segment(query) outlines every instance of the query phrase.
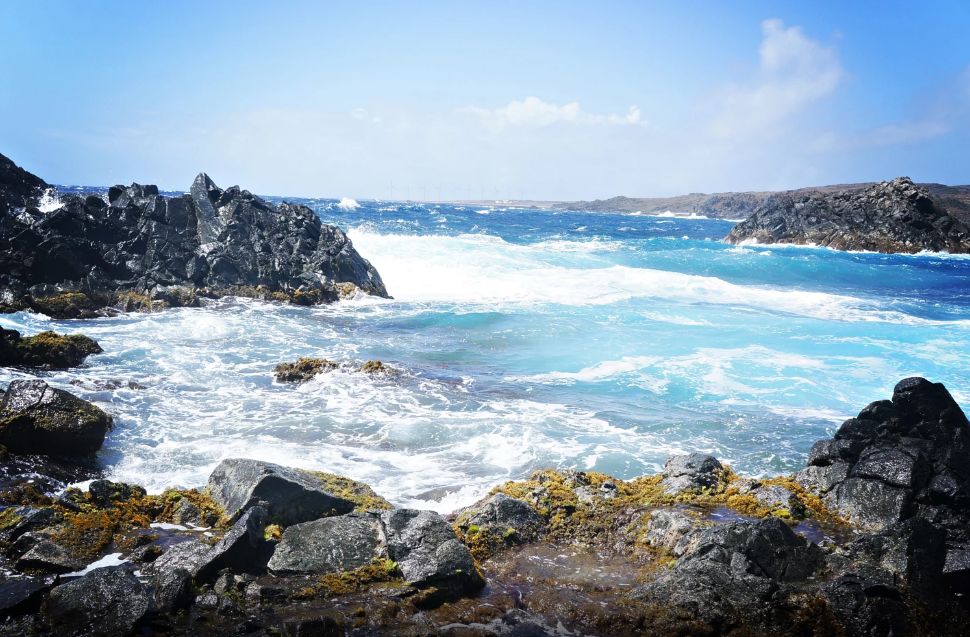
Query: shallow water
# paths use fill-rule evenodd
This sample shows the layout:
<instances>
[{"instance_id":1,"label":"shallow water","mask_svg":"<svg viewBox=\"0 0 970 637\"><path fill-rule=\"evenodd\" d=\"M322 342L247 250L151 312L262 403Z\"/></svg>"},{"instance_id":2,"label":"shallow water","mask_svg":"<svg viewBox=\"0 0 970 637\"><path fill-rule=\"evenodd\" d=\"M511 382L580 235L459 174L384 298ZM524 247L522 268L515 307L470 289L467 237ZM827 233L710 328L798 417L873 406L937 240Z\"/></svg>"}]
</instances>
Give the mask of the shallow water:
<instances>
[{"instance_id":1,"label":"shallow water","mask_svg":"<svg viewBox=\"0 0 970 637\"><path fill-rule=\"evenodd\" d=\"M309 199L325 220L339 224L380 271L394 300L360 299L312 309L230 298L197 308L83 321L55 321L33 314L0 315L0 325L32 333L45 329L85 332L106 349L81 369L55 373L47 380L94 401L115 415L117 425L100 456L112 478L142 483L150 489L202 485L212 467L223 457L244 456L341 473L366 481L395 503L448 511L469 503L495 484L545 466L595 469L626 478L657 470L670 452L709 451L750 475L791 471L801 465L811 444L872 400L889 397L896 380L915 374L945 383L965 409L970 399L970 258L942 255L886 255L779 246L730 246L719 242L733 224L716 220L369 202L357 207ZM342 369L300 386L276 384L271 375L275 364L304 354L356 363L377 357L403 371L399 377L374 377ZM145 388L98 389L96 382L111 379L141 383ZM0 382L29 375L23 371L0 370Z\"/></svg>"}]
</instances>

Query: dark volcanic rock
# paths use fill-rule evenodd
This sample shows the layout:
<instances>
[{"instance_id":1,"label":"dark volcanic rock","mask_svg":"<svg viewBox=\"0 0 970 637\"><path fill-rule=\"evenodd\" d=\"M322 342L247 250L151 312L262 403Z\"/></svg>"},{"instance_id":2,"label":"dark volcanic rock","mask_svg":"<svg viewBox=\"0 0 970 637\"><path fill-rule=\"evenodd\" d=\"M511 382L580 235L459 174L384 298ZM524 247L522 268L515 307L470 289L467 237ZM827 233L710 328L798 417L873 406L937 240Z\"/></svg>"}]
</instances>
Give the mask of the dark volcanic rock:
<instances>
[{"instance_id":1,"label":"dark volcanic rock","mask_svg":"<svg viewBox=\"0 0 970 637\"><path fill-rule=\"evenodd\" d=\"M13 453L37 453L70 456L79 456L93 453L101 447L107 432L112 427L112 418L98 407L65 391L51 387L41 380L17 380L10 383L0 402L0 443Z\"/></svg>"},{"instance_id":2,"label":"dark volcanic rock","mask_svg":"<svg viewBox=\"0 0 970 637\"><path fill-rule=\"evenodd\" d=\"M405 509L384 512L381 517L387 542L388 556L397 563L406 582L419 587L436 587L444 597L455 597L475 592L484 586L484 581L477 569L468 548L457 539L451 526L436 512Z\"/></svg>"},{"instance_id":3,"label":"dark volcanic rock","mask_svg":"<svg viewBox=\"0 0 970 637\"><path fill-rule=\"evenodd\" d=\"M748 219L735 226L725 239L732 244L752 240L762 243L782 243L811 244L847 250L863 250L912 253L924 250L970 253L970 228L934 202L926 189L916 185L908 178L901 177L890 181L882 182L860 191L789 193L781 193L768 197Z\"/></svg>"},{"instance_id":4,"label":"dark volcanic rock","mask_svg":"<svg viewBox=\"0 0 970 637\"><path fill-rule=\"evenodd\" d=\"M11 579L0 583L0 620L13 616L37 611L42 596L53 584L54 578L26 577Z\"/></svg>"},{"instance_id":5,"label":"dark volcanic rock","mask_svg":"<svg viewBox=\"0 0 970 637\"><path fill-rule=\"evenodd\" d=\"M328 485L319 477L310 472L280 466L275 464L249 459L228 459L222 461L213 471L209 479L207 489L216 502L222 506L230 517L235 518L254 505L263 504L269 513L269 521L289 526L327 516L348 513L356 507L352 501L335 495L328 490Z\"/></svg>"},{"instance_id":6,"label":"dark volcanic rock","mask_svg":"<svg viewBox=\"0 0 970 637\"><path fill-rule=\"evenodd\" d=\"M896 385L892 401L878 401L864 408L858 416L843 423L833 439L816 442L809 457L809 466L799 474L798 480L822 494L826 504L854 523L865 528L878 530L918 514L941 520L970 514L970 425L960 408L943 385L920 378L908 378Z\"/></svg>"},{"instance_id":7,"label":"dark volcanic rock","mask_svg":"<svg viewBox=\"0 0 970 637\"><path fill-rule=\"evenodd\" d=\"M30 337L22 337L17 330L6 330L0 327L0 366L14 366L41 367L49 369L63 369L80 365L88 355L104 352L98 343L89 337L80 334L70 335L59 335L49 330Z\"/></svg>"},{"instance_id":8,"label":"dark volcanic rock","mask_svg":"<svg viewBox=\"0 0 970 637\"><path fill-rule=\"evenodd\" d=\"M128 566L95 569L87 575L56 587L52 590L47 602L47 614L57 635L94 635L117 636L130 634L149 609L151 597L146 587L139 582Z\"/></svg>"},{"instance_id":9,"label":"dark volcanic rock","mask_svg":"<svg viewBox=\"0 0 970 637\"><path fill-rule=\"evenodd\" d=\"M340 366L336 363L325 359L302 357L293 363L281 363L276 366L274 372L276 380L280 382L306 382L318 374L334 370Z\"/></svg>"},{"instance_id":10,"label":"dark volcanic rock","mask_svg":"<svg viewBox=\"0 0 970 637\"><path fill-rule=\"evenodd\" d=\"M527 542L536 539L547 523L529 503L502 493L497 493L465 509L459 514L457 522L466 535L471 528L477 528L477 534L496 534L503 537L514 536L517 542Z\"/></svg>"},{"instance_id":11,"label":"dark volcanic rock","mask_svg":"<svg viewBox=\"0 0 970 637\"><path fill-rule=\"evenodd\" d=\"M268 565L269 570L274 573L317 573L322 574L353 570L367 565L380 556L383 543L382 531L377 516L366 514L349 514L297 524L286 529Z\"/></svg>"},{"instance_id":12,"label":"dark volcanic rock","mask_svg":"<svg viewBox=\"0 0 970 637\"><path fill-rule=\"evenodd\" d=\"M754 523L732 523L714 526L702 532L692 549L679 559L671 570L660 575L655 581L634 591L633 597L680 608L715 625L723 626L759 624L770 616L772 600L783 594L787 583L800 582L810 578L823 563L821 550L794 533L786 524L774 517L769 517Z\"/></svg>"},{"instance_id":13,"label":"dark volcanic rock","mask_svg":"<svg viewBox=\"0 0 970 637\"><path fill-rule=\"evenodd\" d=\"M237 187L219 189L205 173L195 179L188 194L169 198L160 195L156 186L115 186L109 190L107 203L99 197L67 197L56 211L40 212L37 208L37 194L46 184L13 166L0 155L0 214L0 302L9 310L28 307L58 317L94 316L107 304L126 310L193 304L198 296L242 295L311 304L333 301L353 287L378 296L388 296L379 274L355 249L340 228L324 224L310 208L286 203L275 205Z\"/></svg>"}]
</instances>

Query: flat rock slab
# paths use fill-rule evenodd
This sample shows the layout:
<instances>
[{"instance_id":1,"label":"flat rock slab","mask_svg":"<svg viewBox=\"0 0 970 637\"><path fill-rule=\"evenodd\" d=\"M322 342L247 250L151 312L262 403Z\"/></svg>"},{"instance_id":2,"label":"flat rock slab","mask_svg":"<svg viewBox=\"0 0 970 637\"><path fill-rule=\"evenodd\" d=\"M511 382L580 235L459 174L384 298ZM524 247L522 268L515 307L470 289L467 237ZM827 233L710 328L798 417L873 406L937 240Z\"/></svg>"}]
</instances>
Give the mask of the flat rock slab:
<instances>
[{"instance_id":1,"label":"flat rock slab","mask_svg":"<svg viewBox=\"0 0 970 637\"><path fill-rule=\"evenodd\" d=\"M324 517L350 513L355 507L355 503L330 492L325 481L311 472L285 467L271 463L248 459L228 459L222 461L210 475L207 488L214 500L223 507L230 518L235 519L251 507L260 504L266 508L269 522L288 526Z\"/></svg>"},{"instance_id":2,"label":"flat rock slab","mask_svg":"<svg viewBox=\"0 0 970 637\"><path fill-rule=\"evenodd\" d=\"M324 518L292 526L286 529L268 565L270 571L277 574L296 573L313 573L322 574L353 570L370 564L373 560L386 554L383 544L383 533L378 516L367 514L350 514L342 516Z\"/></svg>"}]
</instances>

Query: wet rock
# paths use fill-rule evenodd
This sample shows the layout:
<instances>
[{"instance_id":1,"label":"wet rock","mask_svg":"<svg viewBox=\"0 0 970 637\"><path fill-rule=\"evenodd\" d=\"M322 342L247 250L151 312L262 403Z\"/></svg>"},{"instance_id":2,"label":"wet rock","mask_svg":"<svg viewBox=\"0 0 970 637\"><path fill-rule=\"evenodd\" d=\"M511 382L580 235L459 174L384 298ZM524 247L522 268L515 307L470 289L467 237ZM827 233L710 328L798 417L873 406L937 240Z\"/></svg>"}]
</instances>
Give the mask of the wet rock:
<instances>
[{"instance_id":1,"label":"wet rock","mask_svg":"<svg viewBox=\"0 0 970 637\"><path fill-rule=\"evenodd\" d=\"M141 486L124 483L117 483L102 479L92 481L88 488L91 500L96 506L104 508L122 503L128 502L133 499L145 497L146 493L145 489Z\"/></svg>"},{"instance_id":2,"label":"wet rock","mask_svg":"<svg viewBox=\"0 0 970 637\"><path fill-rule=\"evenodd\" d=\"M296 573L317 573L322 574L353 570L367 565L380 556L383 548L382 531L378 517L370 514L349 514L341 516L320 519L291 526L286 529L268 565L270 571L277 574Z\"/></svg>"},{"instance_id":3,"label":"wet rock","mask_svg":"<svg viewBox=\"0 0 970 637\"><path fill-rule=\"evenodd\" d=\"M466 534L473 527L480 533L494 533L504 537L514 535L516 540L526 542L534 540L539 536L546 524L544 518L527 502L501 493L497 493L462 511L458 517L458 524Z\"/></svg>"},{"instance_id":4,"label":"wet rock","mask_svg":"<svg viewBox=\"0 0 970 637\"><path fill-rule=\"evenodd\" d=\"M885 181L860 191L820 192L790 192L771 195L757 207L752 215L734 227L725 239L729 244L752 240L762 243L790 243L826 246L839 249L913 253L925 250L970 253L970 228L934 201L926 189L916 185L906 176Z\"/></svg>"},{"instance_id":5,"label":"wet rock","mask_svg":"<svg viewBox=\"0 0 970 637\"><path fill-rule=\"evenodd\" d=\"M675 455L668 458L662 473L663 478L661 484L666 491L672 494L687 490L716 489L719 485L723 471L722 465L714 456L700 453L693 453L688 455Z\"/></svg>"},{"instance_id":6,"label":"wet rock","mask_svg":"<svg viewBox=\"0 0 970 637\"><path fill-rule=\"evenodd\" d=\"M824 583L821 587L829 607L841 623L844 631L849 635L855 636L886 635L906 635L914 633L898 591L891 585L887 586L883 581L868 579L855 574L845 574L829 582Z\"/></svg>"},{"instance_id":7,"label":"wet rock","mask_svg":"<svg viewBox=\"0 0 970 637\"><path fill-rule=\"evenodd\" d=\"M346 633L346 629L342 622L332 617L318 617L310 619L298 619L287 621L282 624L282 633L283 637L343 637Z\"/></svg>"},{"instance_id":8,"label":"wet rock","mask_svg":"<svg viewBox=\"0 0 970 637\"><path fill-rule=\"evenodd\" d=\"M15 380L10 383L0 403L0 443L14 453L33 453L75 456L91 454L100 449L107 431L112 427L112 418L98 407L65 391L51 387L41 380Z\"/></svg>"},{"instance_id":9,"label":"wet rock","mask_svg":"<svg viewBox=\"0 0 970 637\"><path fill-rule=\"evenodd\" d=\"M0 511L0 541L8 543L15 541L25 533L47 528L61 521L61 515L53 508L39 508L27 506L20 507L8 507Z\"/></svg>"},{"instance_id":10,"label":"wet rock","mask_svg":"<svg viewBox=\"0 0 970 637\"><path fill-rule=\"evenodd\" d=\"M10 579L0 582L0 620L19 615L36 612L39 606L43 595L53 584L55 578L23 577Z\"/></svg>"},{"instance_id":11,"label":"wet rock","mask_svg":"<svg viewBox=\"0 0 970 637\"><path fill-rule=\"evenodd\" d=\"M57 586L51 591L47 604L47 614L58 635L129 635L149 610L151 597L148 591L133 574L128 566L96 569L84 577Z\"/></svg>"},{"instance_id":12,"label":"wet rock","mask_svg":"<svg viewBox=\"0 0 970 637\"><path fill-rule=\"evenodd\" d=\"M861 536L846 547L845 551L857 565L863 565L863 569L871 565L882 569L894 576L893 583L897 581L907 586L911 591L926 595L932 594L940 589L947 555L946 534L944 529L923 519L915 518L899 522L875 534Z\"/></svg>"},{"instance_id":13,"label":"wet rock","mask_svg":"<svg viewBox=\"0 0 970 637\"><path fill-rule=\"evenodd\" d=\"M163 197L155 186L135 184L109 188L107 205L100 197L65 196L59 209L40 214L35 197L0 179L0 200L27 204L19 214L0 215L0 290L8 310L29 307L61 319L98 315L107 305L128 311L194 303L199 296L243 295L306 305L337 300L345 282L369 294L388 296L378 272L356 251L348 237L337 227L324 224L309 207L287 203L273 204L235 186L222 190L205 174L198 175L187 195ZM0 164L12 166L7 158L0 156Z\"/></svg>"},{"instance_id":14,"label":"wet rock","mask_svg":"<svg viewBox=\"0 0 970 637\"><path fill-rule=\"evenodd\" d=\"M267 509L269 522L281 524L287 526L327 516L349 513L355 508L354 502L329 492L325 481L311 472L287 468L270 463L247 459L228 459L222 461L210 475L207 488L214 500L224 508L230 517L235 518L256 504L262 504Z\"/></svg>"},{"instance_id":15,"label":"wet rock","mask_svg":"<svg viewBox=\"0 0 970 637\"><path fill-rule=\"evenodd\" d=\"M263 534L267 518L267 510L261 506L254 506L245 512L234 524L219 542L214 545L205 557L205 562L199 570L197 577L204 579L214 576L216 572L226 568L239 572L258 573L263 571L270 556L270 548L266 546Z\"/></svg>"},{"instance_id":16,"label":"wet rock","mask_svg":"<svg viewBox=\"0 0 970 637\"><path fill-rule=\"evenodd\" d=\"M803 581L813 575L822 564L822 553L818 547L808 543L777 518L769 517L754 523L733 523L717 525L703 531L693 547L682 556L671 570L662 574L653 582L634 591L634 598L677 607L716 625L731 625L735 623L756 624L767 619L770 612L770 601L787 583Z\"/></svg>"},{"instance_id":17,"label":"wet rock","mask_svg":"<svg viewBox=\"0 0 970 637\"><path fill-rule=\"evenodd\" d=\"M164 569L157 574L153 581L154 592L153 601L156 610L161 613L169 613L189 606L193 599L192 582L192 575L183 568Z\"/></svg>"},{"instance_id":18,"label":"wet rock","mask_svg":"<svg viewBox=\"0 0 970 637\"><path fill-rule=\"evenodd\" d=\"M277 365L274 371L275 377L278 382L293 382L300 383L308 381L319 374L331 371L338 368L339 364L325 359L300 357L295 363L281 363Z\"/></svg>"},{"instance_id":19,"label":"wet rock","mask_svg":"<svg viewBox=\"0 0 970 637\"><path fill-rule=\"evenodd\" d=\"M484 582L467 547L458 540L449 524L436 512L407 509L398 509L380 514L386 537L388 556L398 564L406 583L422 588L435 587L443 597L455 597L476 592L483 586Z\"/></svg>"},{"instance_id":20,"label":"wet rock","mask_svg":"<svg viewBox=\"0 0 970 637\"><path fill-rule=\"evenodd\" d=\"M33 543L31 547L16 560L15 565L17 569L23 572L27 572L56 574L73 572L84 568L87 564L86 560L78 556L74 552L46 537L40 537ZM29 534L25 534L20 540L26 539Z\"/></svg>"},{"instance_id":21,"label":"wet rock","mask_svg":"<svg viewBox=\"0 0 970 637\"><path fill-rule=\"evenodd\" d=\"M359 369L360 372L375 375L395 375L399 373L398 371L379 360L370 360L363 363Z\"/></svg>"},{"instance_id":22,"label":"wet rock","mask_svg":"<svg viewBox=\"0 0 970 637\"><path fill-rule=\"evenodd\" d=\"M970 509L970 427L962 411L944 387L921 378L908 378L896 385L892 401L877 401L864 408L857 417L844 422L833 439L817 442L809 458L809 466L798 474L797 481L821 494L828 506L863 528L879 530L918 514L936 517L966 519Z\"/></svg>"},{"instance_id":23,"label":"wet rock","mask_svg":"<svg viewBox=\"0 0 970 637\"><path fill-rule=\"evenodd\" d=\"M20 366L53 369L64 369L81 365L88 355L102 353L102 349L97 342L86 336L78 334L70 335L59 335L51 331L46 331L30 337L22 337L17 330L6 330L0 326L0 366Z\"/></svg>"},{"instance_id":24,"label":"wet rock","mask_svg":"<svg viewBox=\"0 0 970 637\"><path fill-rule=\"evenodd\" d=\"M646 540L648 544L656 548L667 550L675 556L680 557L696 546L700 533L704 526L696 517L678 509L659 509L652 512L648 522Z\"/></svg>"}]
</instances>

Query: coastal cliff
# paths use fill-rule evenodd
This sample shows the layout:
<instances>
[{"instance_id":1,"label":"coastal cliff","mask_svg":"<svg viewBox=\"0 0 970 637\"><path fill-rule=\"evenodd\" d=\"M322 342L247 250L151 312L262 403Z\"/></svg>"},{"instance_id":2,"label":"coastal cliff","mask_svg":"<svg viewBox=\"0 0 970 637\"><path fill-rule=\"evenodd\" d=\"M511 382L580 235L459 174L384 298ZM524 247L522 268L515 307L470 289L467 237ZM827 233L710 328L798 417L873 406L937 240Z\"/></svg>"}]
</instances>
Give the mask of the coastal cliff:
<instances>
[{"instance_id":1,"label":"coastal cliff","mask_svg":"<svg viewBox=\"0 0 970 637\"><path fill-rule=\"evenodd\" d=\"M112 186L106 200L99 196L71 196L42 203L43 196L51 197L52 188L0 154L0 312L30 308L58 318L93 317L111 310L142 310L194 304L199 297L244 296L291 302L305 305L330 302L355 291L386 297L388 293L377 271L356 250L340 228L322 223L315 213L305 206L283 203L276 206L236 186L221 189L204 172L193 181L189 193L175 197L162 196L155 185Z\"/></svg>"},{"instance_id":2,"label":"coastal cliff","mask_svg":"<svg viewBox=\"0 0 970 637\"><path fill-rule=\"evenodd\" d=\"M923 251L970 252L970 228L935 202L926 189L915 184L905 176L871 186L861 191L845 191L834 193L781 193L770 197L757 207L752 215L732 229L725 239L729 244L750 241L761 243L786 243L823 246L846 250L864 250L891 253L895 252L912 253Z\"/></svg>"}]
</instances>

